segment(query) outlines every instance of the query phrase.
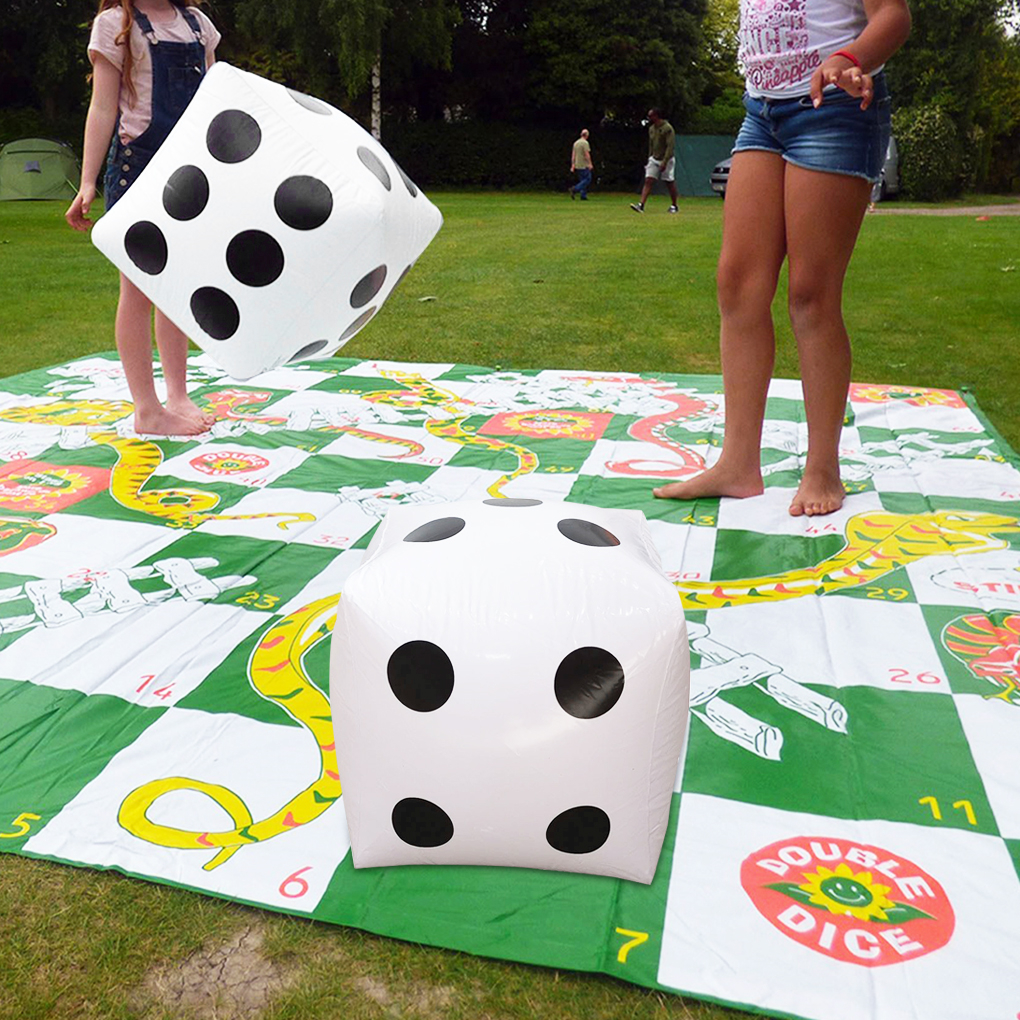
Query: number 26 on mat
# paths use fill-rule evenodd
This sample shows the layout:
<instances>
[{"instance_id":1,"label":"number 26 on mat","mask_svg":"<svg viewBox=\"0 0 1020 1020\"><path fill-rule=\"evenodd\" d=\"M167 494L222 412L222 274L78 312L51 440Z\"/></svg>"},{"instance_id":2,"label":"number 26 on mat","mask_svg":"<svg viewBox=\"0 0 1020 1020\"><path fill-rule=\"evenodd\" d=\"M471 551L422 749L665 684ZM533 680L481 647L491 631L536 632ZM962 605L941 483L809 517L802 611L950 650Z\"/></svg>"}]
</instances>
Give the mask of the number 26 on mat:
<instances>
[{"instance_id":1,"label":"number 26 on mat","mask_svg":"<svg viewBox=\"0 0 1020 1020\"><path fill-rule=\"evenodd\" d=\"M16 831L10 832L0 832L0 839L17 839L27 835L31 828L30 821L37 821L41 819L41 815L25 812L20 815L10 823Z\"/></svg>"}]
</instances>

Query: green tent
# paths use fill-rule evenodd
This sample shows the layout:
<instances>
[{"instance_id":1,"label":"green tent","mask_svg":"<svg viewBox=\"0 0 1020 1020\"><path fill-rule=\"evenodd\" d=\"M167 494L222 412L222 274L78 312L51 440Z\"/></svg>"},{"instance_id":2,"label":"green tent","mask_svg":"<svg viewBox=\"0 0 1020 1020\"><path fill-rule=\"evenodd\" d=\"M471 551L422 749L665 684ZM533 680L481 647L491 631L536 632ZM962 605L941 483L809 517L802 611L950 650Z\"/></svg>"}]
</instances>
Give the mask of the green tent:
<instances>
[{"instance_id":1,"label":"green tent","mask_svg":"<svg viewBox=\"0 0 1020 1020\"><path fill-rule=\"evenodd\" d=\"M73 149L65 143L46 139L30 138L9 142L0 149L0 200L53 199L72 200L78 191L80 178L80 167Z\"/></svg>"},{"instance_id":2,"label":"green tent","mask_svg":"<svg viewBox=\"0 0 1020 1020\"><path fill-rule=\"evenodd\" d=\"M678 135L676 143L676 168L675 175L678 192L685 196L710 196L714 194L710 184L711 171L716 164L730 156L734 142L734 137L730 135L712 135L690 136Z\"/></svg>"}]
</instances>

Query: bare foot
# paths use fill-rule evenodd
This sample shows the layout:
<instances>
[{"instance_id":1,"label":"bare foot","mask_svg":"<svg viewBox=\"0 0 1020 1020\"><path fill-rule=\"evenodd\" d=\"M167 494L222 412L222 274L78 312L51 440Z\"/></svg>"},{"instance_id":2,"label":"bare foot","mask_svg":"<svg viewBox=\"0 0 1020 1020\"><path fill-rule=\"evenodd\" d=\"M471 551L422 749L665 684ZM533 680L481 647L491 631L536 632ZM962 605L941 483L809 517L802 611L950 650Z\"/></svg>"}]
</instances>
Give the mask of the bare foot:
<instances>
[{"instance_id":1,"label":"bare foot","mask_svg":"<svg viewBox=\"0 0 1020 1020\"><path fill-rule=\"evenodd\" d=\"M737 498L744 498L763 494L764 488L760 472L733 472L720 462L688 481L675 482L653 489L655 497L689 500L705 497L723 496Z\"/></svg>"},{"instance_id":2,"label":"bare foot","mask_svg":"<svg viewBox=\"0 0 1020 1020\"><path fill-rule=\"evenodd\" d=\"M199 419L171 411L163 407L159 407L155 411L143 413L136 411L134 419L134 427L136 432L140 434L159 435L197 435L207 431L210 426L205 424Z\"/></svg>"},{"instance_id":3,"label":"bare foot","mask_svg":"<svg viewBox=\"0 0 1020 1020\"><path fill-rule=\"evenodd\" d=\"M172 400L168 399L164 405L166 410L170 413L195 420L202 426L202 431L208 430L216 421L215 416L203 410L188 397Z\"/></svg>"},{"instance_id":4,"label":"bare foot","mask_svg":"<svg viewBox=\"0 0 1020 1020\"><path fill-rule=\"evenodd\" d=\"M834 476L830 473L815 475L805 474L789 508L790 516L812 516L829 514L841 508L845 497L845 491L837 472Z\"/></svg>"}]
</instances>

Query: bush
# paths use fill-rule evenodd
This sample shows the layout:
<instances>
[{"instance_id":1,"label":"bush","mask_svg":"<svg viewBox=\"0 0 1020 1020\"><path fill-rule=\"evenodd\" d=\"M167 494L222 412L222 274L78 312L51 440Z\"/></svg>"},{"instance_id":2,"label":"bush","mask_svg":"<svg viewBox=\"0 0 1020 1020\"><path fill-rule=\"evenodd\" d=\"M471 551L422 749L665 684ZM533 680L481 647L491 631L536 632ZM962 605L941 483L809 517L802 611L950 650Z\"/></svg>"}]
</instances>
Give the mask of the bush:
<instances>
[{"instance_id":1,"label":"bush","mask_svg":"<svg viewBox=\"0 0 1020 1020\"><path fill-rule=\"evenodd\" d=\"M901 164L901 183L906 197L923 201L938 201L960 194L964 181L965 171L956 127L948 113L940 106L933 105L924 107L912 107L896 111L893 116L893 132L897 140Z\"/></svg>"}]
</instances>

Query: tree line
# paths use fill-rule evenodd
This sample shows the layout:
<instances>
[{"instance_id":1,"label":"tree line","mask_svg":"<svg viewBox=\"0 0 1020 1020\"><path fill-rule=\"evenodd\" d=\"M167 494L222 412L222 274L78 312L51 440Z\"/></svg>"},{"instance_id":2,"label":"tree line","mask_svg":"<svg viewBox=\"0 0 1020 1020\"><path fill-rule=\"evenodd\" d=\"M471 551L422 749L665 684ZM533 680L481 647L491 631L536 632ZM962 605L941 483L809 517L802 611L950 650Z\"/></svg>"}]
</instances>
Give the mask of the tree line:
<instances>
[{"instance_id":1,"label":"tree line","mask_svg":"<svg viewBox=\"0 0 1020 1020\"><path fill-rule=\"evenodd\" d=\"M635 128L651 105L662 107L680 132L733 134L743 113L736 57L739 0L647 0L636 6L613 0L252 0L207 0L206 9L223 33L220 58L341 106L367 126L380 123L384 142L413 123L465 123L564 130ZM938 121L942 146L948 129L955 141L953 183L1020 188L1020 38L1008 28L1020 17L1020 0L909 0L915 24L910 40L888 68L897 107ZM63 126L74 142L88 102L86 35L96 7L94 0L7 0L0 8L0 142L36 123L32 133L53 133Z\"/></svg>"}]
</instances>

